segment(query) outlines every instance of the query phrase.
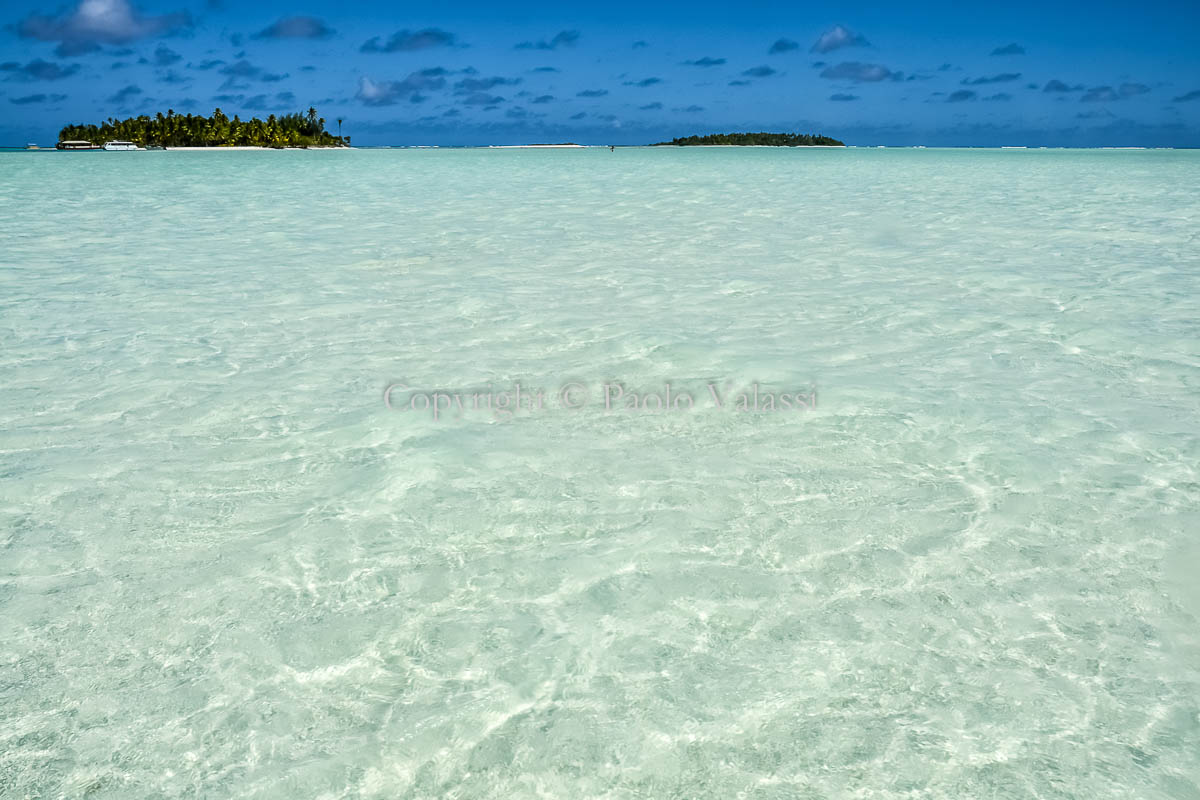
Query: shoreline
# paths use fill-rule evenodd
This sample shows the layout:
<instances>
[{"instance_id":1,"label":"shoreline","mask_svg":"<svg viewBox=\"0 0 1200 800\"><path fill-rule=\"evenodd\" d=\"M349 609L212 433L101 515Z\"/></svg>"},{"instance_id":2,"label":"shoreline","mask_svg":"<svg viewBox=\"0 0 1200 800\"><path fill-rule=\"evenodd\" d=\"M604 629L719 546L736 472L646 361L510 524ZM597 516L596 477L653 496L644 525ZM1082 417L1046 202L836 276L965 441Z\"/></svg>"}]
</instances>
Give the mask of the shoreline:
<instances>
[{"instance_id":1,"label":"shoreline","mask_svg":"<svg viewBox=\"0 0 1200 800\"><path fill-rule=\"evenodd\" d=\"M238 151L242 152L249 151L295 150L351 150L356 148L348 146L320 146L275 148L258 146L219 146L197 146L165 147L163 151Z\"/></svg>"},{"instance_id":2,"label":"shoreline","mask_svg":"<svg viewBox=\"0 0 1200 800\"><path fill-rule=\"evenodd\" d=\"M786 146L764 145L669 145L617 145L617 149L771 149L794 150L817 149L842 150L891 150L970 151L974 150L1005 151L1073 151L1084 152L1113 151L1197 151L1199 147L1176 147L1139 145L1080 147L1062 147L1038 145L1002 145L962 147L958 146L894 145L848 145L842 146L820 145ZM227 152L329 150L457 150L546 149L607 149L608 145L576 145L486 145L464 146L415 145L324 146L274 148L255 146L197 146L167 147L164 151L207 152ZM0 152L72 152L58 150L51 144L30 148L26 145L0 145ZM98 148L79 152L97 152L102 150ZM144 147L137 152L147 152Z\"/></svg>"},{"instance_id":3,"label":"shoreline","mask_svg":"<svg viewBox=\"0 0 1200 800\"><path fill-rule=\"evenodd\" d=\"M562 144L531 144L509 145L485 145L475 149L582 149L590 147L606 147L609 145L586 145L570 143L564 143Z\"/></svg>"}]
</instances>

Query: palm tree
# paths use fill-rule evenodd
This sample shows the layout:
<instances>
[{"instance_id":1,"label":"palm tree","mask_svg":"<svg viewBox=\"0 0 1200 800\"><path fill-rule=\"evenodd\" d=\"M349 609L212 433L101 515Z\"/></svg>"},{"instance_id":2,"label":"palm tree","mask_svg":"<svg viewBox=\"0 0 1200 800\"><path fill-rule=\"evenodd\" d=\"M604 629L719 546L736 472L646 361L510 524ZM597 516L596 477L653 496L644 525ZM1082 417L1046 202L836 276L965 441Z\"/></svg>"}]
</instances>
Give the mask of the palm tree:
<instances>
[{"instance_id":1,"label":"palm tree","mask_svg":"<svg viewBox=\"0 0 1200 800\"><path fill-rule=\"evenodd\" d=\"M341 129L343 118L337 118L338 128L338 136L339 140L342 140Z\"/></svg>"},{"instance_id":2,"label":"palm tree","mask_svg":"<svg viewBox=\"0 0 1200 800\"><path fill-rule=\"evenodd\" d=\"M340 118L338 139L324 130L325 118L310 118L303 114L271 115L266 122L256 117L243 122L237 115L231 120L217 107L211 117L190 114L178 115L169 109L165 116L157 113L153 118L145 114L120 121L111 117L100 124L66 125L59 133L60 141L76 139L98 142L120 139L132 141L141 145L156 143L168 146L223 145L237 144L265 146L345 146L340 136Z\"/></svg>"}]
</instances>

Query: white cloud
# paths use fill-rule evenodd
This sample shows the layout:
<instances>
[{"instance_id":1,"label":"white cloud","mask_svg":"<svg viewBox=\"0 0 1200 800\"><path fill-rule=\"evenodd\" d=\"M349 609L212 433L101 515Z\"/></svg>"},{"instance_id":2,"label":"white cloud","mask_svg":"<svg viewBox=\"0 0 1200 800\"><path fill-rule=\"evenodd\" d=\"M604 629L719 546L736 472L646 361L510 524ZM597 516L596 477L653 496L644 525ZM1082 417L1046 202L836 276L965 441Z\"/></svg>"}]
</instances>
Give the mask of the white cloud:
<instances>
[{"instance_id":1,"label":"white cloud","mask_svg":"<svg viewBox=\"0 0 1200 800\"><path fill-rule=\"evenodd\" d=\"M17 25L17 32L21 37L58 42L57 53L61 56L77 55L98 49L102 45L120 45L190 26L191 18L187 11L154 16L145 16L136 11L127 0L82 0L74 10L56 17L32 14Z\"/></svg>"},{"instance_id":2,"label":"white cloud","mask_svg":"<svg viewBox=\"0 0 1200 800\"><path fill-rule=\"evenodd\" d=\"M862 36L838 24L821 35L811 48L812 53L827 53L840 48L852 46L869 46L868 41Z\"/></svg>"}]
</instances>

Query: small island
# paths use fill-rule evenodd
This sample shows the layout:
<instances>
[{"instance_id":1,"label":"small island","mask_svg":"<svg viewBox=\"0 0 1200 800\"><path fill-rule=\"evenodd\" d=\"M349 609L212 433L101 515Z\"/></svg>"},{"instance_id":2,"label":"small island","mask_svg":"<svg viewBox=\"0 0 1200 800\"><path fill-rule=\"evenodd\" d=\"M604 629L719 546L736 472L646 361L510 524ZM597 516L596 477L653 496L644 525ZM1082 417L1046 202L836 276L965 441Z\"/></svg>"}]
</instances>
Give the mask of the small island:
<instances>
[{"instance_id":1,"label":"small island","mask_svg":"<svg viewBox=\"0 0 1200 800\"><path fill-rule=\"evenodd\" d=\"M296 113L279 116L272 114L265 121L257 118L243 121L237 115L230 120L218 107L210 117L188 114L180 115L171 110L151 117L144 115L123 120L109 119L101 124L66 125L59 133L59 142L76 141L98 143L117 140L131 142L141 147L257 147L275 148L296 147L343 147L349 145L349 138L331 134L325 130L325 119L318 116L315 108L310 107L306 114Z\"/></svg>"},{"instance_id":2,"label":"small island","mask_svg":"<svg viewBox=\"0 0 1200 800\"><path fill-rule=\"evenodd\" d=\"M758 132L760 133L734 133L676 138L668 142L659 142L652 146L768 146L785 147L808 146L845 147L845 142L822 135Z\"/></svg>"}]
</instances>

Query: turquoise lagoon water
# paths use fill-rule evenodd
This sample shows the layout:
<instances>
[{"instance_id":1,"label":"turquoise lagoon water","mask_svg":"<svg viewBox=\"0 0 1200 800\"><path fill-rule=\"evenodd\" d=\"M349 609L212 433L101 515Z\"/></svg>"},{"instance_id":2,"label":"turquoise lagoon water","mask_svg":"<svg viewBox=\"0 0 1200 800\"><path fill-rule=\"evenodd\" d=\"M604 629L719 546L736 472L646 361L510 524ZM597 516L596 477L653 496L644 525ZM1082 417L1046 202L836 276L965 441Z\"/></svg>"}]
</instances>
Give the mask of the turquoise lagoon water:
<instances>
[{"instance_id":1,"label":"turquoise lagoon water","mask_svg":"<svg viewBox=\"0 0 1200 800\"><path fill-rule=\"evenodd\" d=\"M10 154L0 156L0 790L3 798L1198 798L1200 781L1200 152L1029 151L609 150Z\"/></svg>"}]
</instances>

